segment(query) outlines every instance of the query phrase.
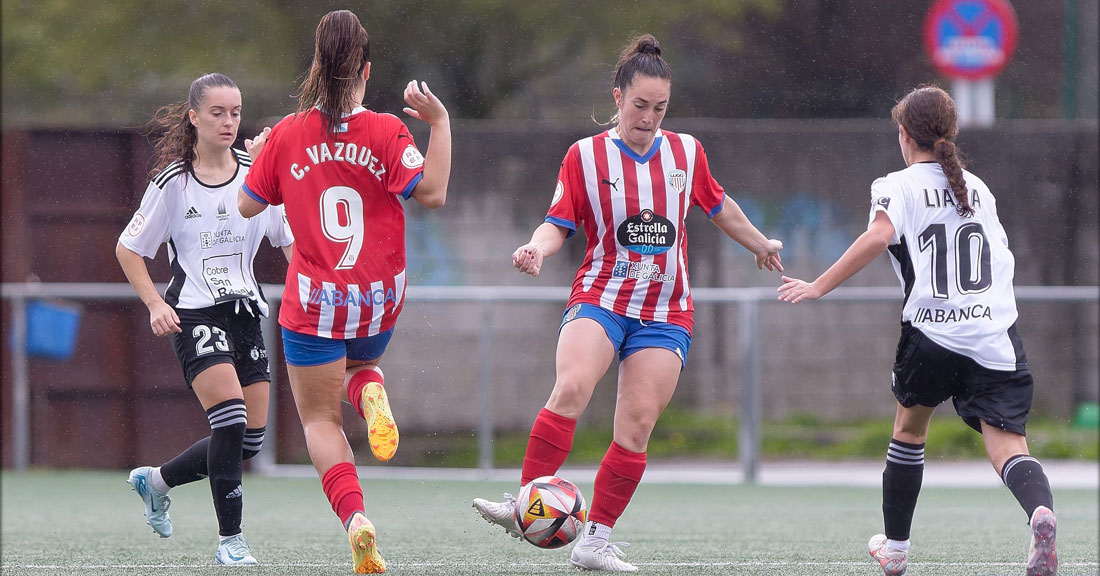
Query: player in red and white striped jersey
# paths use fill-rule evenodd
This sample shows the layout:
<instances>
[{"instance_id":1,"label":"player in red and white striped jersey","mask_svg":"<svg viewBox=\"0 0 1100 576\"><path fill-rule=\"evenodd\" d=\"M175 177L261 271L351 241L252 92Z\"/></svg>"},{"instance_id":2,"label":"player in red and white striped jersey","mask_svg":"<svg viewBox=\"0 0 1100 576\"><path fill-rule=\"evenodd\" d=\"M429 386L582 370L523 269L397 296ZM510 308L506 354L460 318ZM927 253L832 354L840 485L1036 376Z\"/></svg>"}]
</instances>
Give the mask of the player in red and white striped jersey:
<instances>
[{"instance_id":1,"label":"player in red and white striped jersey","mask_svg":"<svg viewBox=\"0 0 1100 576\"><path fill-rule=\"evenodd\" d=\"M633 571L637 568L621 559L622 551L609 538L611 529L628 504L645 469L647 442L658 417L671 398L690 347L693 311L687 265L685 215L692 206L699 206L723 232L755 254L757 267L781 271L780 242L762 235L712 177L703 147L693 137L659 129L670 99L671 73L653 36L644 35L631 42L623 52L616 70L613 93L618 111L614 128L573 144L565 157L546 221L536 229L530 242L514 251L513 262L521 271L537 277L544 259L557 252L578 227L583 227L587 240L587 253L577 275L559 333L555 388L533 425L523 465L521 483L555 473L569 455L577 419L587 406L596 385L618 353L620 359L614 437L597 473L587 526L572 552L571 563L592 570ZM508 513L512 506L508 495L503 503L476 499L473 506L487 519L519 534Z\"/></svg>"},{"instance_id":2,"label":"player in red and white striped jersey","mask_svg":"<svg viewBox=\"0 0 1100 576\"><path fill-rule=\"evenodd\" d=\"M402 201L412 198L428 208L440 208L445 202L450 169L450 133L448 112L428 88L411 81L405 89L406 113L431 125L430 156L422 157L405 125L396 117L367 110L361 105L370 71L368 34L352 11L341 10L324 15L316 30L316 49L310 73L302 86L298 112L283 119L251 145L255 163L238 196L239 210L248 217L269 204L285 204L289 225L298 238L288 273L280 319L292 390L305 433L307 447L330 503L348 531L356 572L385 572L385 563L374 544L374 528L364 513L364 500L354 464L354 456L342 429L340 400L342 392L367 422L372 453L381 460L390 460L397 448L398 436L377 365L393 333L405 290L405 225Z\"/></svg>"}]
</instances>

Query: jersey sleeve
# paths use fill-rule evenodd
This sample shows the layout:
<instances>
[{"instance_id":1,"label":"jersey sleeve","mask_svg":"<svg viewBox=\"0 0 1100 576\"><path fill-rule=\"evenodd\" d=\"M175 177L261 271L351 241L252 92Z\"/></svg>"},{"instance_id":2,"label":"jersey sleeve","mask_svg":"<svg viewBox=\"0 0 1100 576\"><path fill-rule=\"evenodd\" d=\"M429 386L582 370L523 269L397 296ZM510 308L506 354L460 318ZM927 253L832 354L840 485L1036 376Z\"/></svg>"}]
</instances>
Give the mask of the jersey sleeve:
<instances>
[{"instance_id":1,"label":"jersey sleeve","mask_svg":"<svg viewBox=\"0 0 1100 576\"><path fill-rule=\"evenodd\" d=\"M903 226L905 222L904 218L905 208L905 200L903 192L898 186L887 177L875 179L871 188L871 207L869 215L868 226L875 219L877 212L885 212L893 225L894 235L889 244L896 244L900 242L900 237L904 235Z\"/></svg>"},{"instance_id":2,"label":"jersey sleeve","mask_svg":"<svg viewBox=\"0 0 1100 576\"><path fill-rule=\"evenodd\" d=\"M408 199L423 176L424 157L418 149L410 132L403 122L394 116L386 115L395 126L394 134L389 139L383 162L387 169L383 182L388 192L401 195L404 199Z\"/></svg>"},{"instance_id":3,"label":"jersey sleeve","mask_svg":"<svg viewBox=\"0 0 1100 576\"><path fill-rule=\"evenodd\" d=\"M151 181L147 188L140 205L130 222L119 238L119 242L129 250L146 258L155 258L160 245L169 239L169 219L165 191Z\"/></svg>"},{"instance_id":4,"label":"jersey sleeve","mask_svg":"<svg viewBox=\"0 0 1100 576\"><path fill-rule=\"evenodd\" d=\"M273 247L281 247L289 245L294 242L294 237L287 220L285 206L280 205L278 206L269 206L265 211L267 218L267 229L265 234Z\"/></svg>"},{"instance_id":5,"label":"jersey sleeve","mask_svg":"<svg viewBox=\"0 0 1100 576\"><path fill-rule=\"evenodd\" d=\"M568 230L567 238L575 233L580 220L585 200L585 189L578 144L574 143L570 148L561 166L552 201L546 217L545 221Z\"/></svg>"},{"instance_id":6,"label":"jersey sleeve","mask_svg":"<svg viewBox=\"0 0 1100 576\"><path fill-rule=\"evenodd\" d=\"M691 197L691 203L700 207L706 214L708 218L712 218L720 212L724 206L725 194L724 189L713 177L709 167L709 163L701 143L696 140L696 150Z\"/></svg>"},{"instance_id":7,"label":"jersey sleeve","mask_svg":"<svg viewBox=\"0 0 1100 576\"><path fill-rule=\"evenodd\" d=\"M260 154L253 161L242 188L250 197L259 202L271 205L281 205L283 201L279 184L277 165L283 131L282 126L286 119L273 128Z\"/></svg>"}]
</instances>

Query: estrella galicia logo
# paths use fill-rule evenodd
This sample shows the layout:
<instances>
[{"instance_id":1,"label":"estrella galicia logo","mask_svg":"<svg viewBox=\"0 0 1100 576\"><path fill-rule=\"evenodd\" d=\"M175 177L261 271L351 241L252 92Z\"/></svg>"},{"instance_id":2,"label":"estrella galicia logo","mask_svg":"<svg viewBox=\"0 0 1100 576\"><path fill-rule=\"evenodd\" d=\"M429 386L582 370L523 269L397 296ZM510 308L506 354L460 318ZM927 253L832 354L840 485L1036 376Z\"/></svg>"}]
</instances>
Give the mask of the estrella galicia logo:
<instances>
[{"instance_id":1,"label":"estrella galicia logo","mask_svg":"<svg viewBox=\"0 0 1100 576\"><path fill-rule=\"evenodd\" d=\"M875 200L874 205L882 206L884 209L888 210L889 205L890 201L890 198L886 196L882 196Z\"/></svg>"},{"instance_id":2,"label":"estrella galicia logo","mask_svg":"<svg viewBox=\"0 0 1100 576\"><path fill-rule=\"evenodd\" d=\"M617 229L617 242L631 252L645 255L660 254L666 252L672 247L675 240L675 228L671 221L655 213L651 210L645 209L638 214L624 220Z\"/></svg>"}]
</instances>

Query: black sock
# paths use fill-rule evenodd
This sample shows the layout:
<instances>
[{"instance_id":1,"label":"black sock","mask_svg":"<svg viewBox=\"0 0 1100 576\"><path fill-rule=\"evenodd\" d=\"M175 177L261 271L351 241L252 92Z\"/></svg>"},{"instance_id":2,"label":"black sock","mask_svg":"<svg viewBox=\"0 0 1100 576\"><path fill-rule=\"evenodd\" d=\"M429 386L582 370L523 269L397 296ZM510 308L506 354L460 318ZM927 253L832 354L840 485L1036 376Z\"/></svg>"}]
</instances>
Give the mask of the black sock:
<instances>
[{"instance_id":1,"label":"black sock","mask_svg":"<svg viewBox=\"0 0 1100 576\"><path fill-rule=\"evenodd\" d=\"M883 510L885 534L889 539L901 541L909 539L913 515L922 483L924 466L924 452L925 444L912 444L892 439L887 454L886 466L883 475Z\"/></svg>"},{"instance_id":2,"label":"black sock","mask_svg":"<svg viewBox=\"0 0 1100 576\"><path fill-rule=\"evenodd\" d=\"M1037 507L1044 506L1053 511L1053 498L1047 477L1040 463L1034 458L1025 454L1019 454L1011 457L1003 464L1001 477L1004 483L1010 490L1028 515L1029 524L1031 517Z\"/></svg>"},{"instance_id":3,"label":"black sock","mask_svg":"<svg viewBox=\"0 0 1100 576\"><path fill-rule=\"evenodd\" d=\"M206 478L208 471L208 463L207 465L209 437L205 437L194 444L160 467L162 478L169 487L175 487Z\"/></svg>"},{"instance_id":4,"label":"black sock","mask_svg":"<svg viewBox=\"0 0 1100 576\"><path fill-rule=\"evenodd\" d=\"M250 459L257 455L261 450L265 435L266 427L258 428L246 428L243 440L243 459L246 460Z\"/></svg>"},{"instance_id":5,"label":"black sock","mask_svg":"<svg viewBox=\"0 0 1100 576\"><path fill-rule=\"evenodd\" d=\"M242 449L246 423L246 408L242 399L232 399L214 406L207 413L212 429L208 449L209 480L221 536L231 536L241 532L243 490L242 483Z\"/></svg>"}]
</instances>

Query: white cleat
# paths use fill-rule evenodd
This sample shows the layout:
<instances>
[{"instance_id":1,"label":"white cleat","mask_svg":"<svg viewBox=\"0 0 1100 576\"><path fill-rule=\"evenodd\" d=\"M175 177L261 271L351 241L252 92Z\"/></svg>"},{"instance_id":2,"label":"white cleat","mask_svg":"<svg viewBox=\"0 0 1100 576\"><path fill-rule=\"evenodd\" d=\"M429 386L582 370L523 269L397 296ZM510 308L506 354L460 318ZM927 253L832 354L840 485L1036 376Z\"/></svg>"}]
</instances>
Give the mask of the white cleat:
<instances>
[{"instance_id":1,"label":"white cleat","mask_svg":"<svg viewBox=\"0 0 1100 576\"><path fill-rule=\"evenodd\" d=\"M900 576L904 575L907 569L908 555L908 550L901 550L888 548L887 543L887 537L883 534L879 534L872 537L868 543L868 549L872 558L879 562L885 576Z\"/></svg>"},{"instance_id":2,"label":"white cleat","mask_svg":"<svg viewBox=\"0 0 1100 576\"><path fill-rule=\"evenodd\" d=\"M1053 512L1044 506L1039 506L1033 513L1030 523L1032 533L1026 571L1026 576L1052 576L1056 574L1058 563L1056 551L1056 518Z\"/></svg>"},{"instance_id":3,"label":"white cleat","mask_svg":"<svg viewBox=\"0 0 1100 576\"><path fill-rule=\"evenodd\" d=\"M583 540L573 547L571 555L571 562L575 567L586 570L621 572L632 572L637 571L637 567L621 559L624 555L619 546L625 547L630 545L623 542L612 543L606 542L596 545L587 545Z\"/></svg>"},{"instance_id":4,"label":"white cleat","mask_svg":"<svg viewBox=\"0 0 1100 576\"><path fill-rule=\"evenodd\" d=\"M258 564L257 560L251 554L250 549L242 534L238 534L221 541L215 554L215 560L217 564L226 565L254 565Z\"/></svg>"},{"instance_id":5,"label":"white cleat","mask_svg":"<svg viewBox=\"0 0 1100 576\"><path fill-rule=\"evenodd\" d=\"M167 538L172 535L172 525L168 513L168 509L171 503L170 497L166 494L162 494L153 488L151 480L152 467L145 466L133 469L130 473L127 482L131 487L141 498L145 506L144 514L147 518L147 522L160 537Z\"/></svg>"},{"instance_id":6,"label":"white cleat","mask_svg":"<svg viewBox=\"0 0 1100 576\"><path fill-rule=\"evenodd\" d=\"M505 529L509 535L515 538L522 538L522 534L516 525L515 516L515 498L510 494L504 493L504 502L494 502L479 498L475 498L472 505L484 519L493 524L499 525Z\"/></svg>"}]
</instances>

